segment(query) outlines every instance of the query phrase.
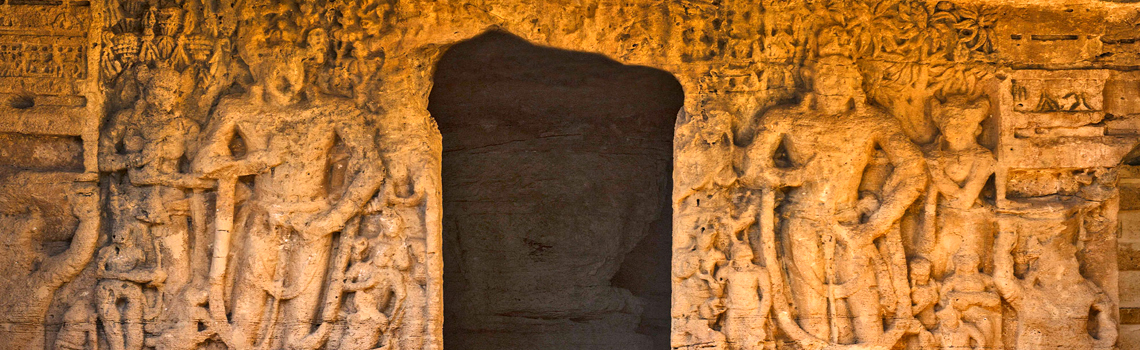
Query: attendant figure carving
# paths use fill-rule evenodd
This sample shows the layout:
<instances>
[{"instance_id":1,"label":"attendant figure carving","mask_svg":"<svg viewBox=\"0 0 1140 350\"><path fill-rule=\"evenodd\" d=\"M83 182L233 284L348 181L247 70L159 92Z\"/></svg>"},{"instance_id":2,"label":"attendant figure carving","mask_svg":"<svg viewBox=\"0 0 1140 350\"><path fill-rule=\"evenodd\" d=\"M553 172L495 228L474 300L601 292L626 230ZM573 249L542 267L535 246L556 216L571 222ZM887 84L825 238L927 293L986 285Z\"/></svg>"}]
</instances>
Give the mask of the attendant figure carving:
<instances>
[{"instance_id":1,"label":"attendant figure carving","mask_svg":"<svg viewBox=\"0 0 1140 350\"><path fill-rule=\"evenodd\" d=\"M926 159L931 181L926 200L926 224L919 249L934 263L934 276L940 278L954 268L948 264L958 252L979 255L988 250L984 236L989 233L991 207L985 203L981 195L984 187L994 172L996 161L992 151L980 145L977 140L981 132L981 122L990 115L989 101L984 97L973 99L963 96L952 96L945 102L936 104L934 119L941 133L931 149L927 150Z\"/></svg>"},{"instance_id":2,"label":"attendant figure carving","mask_svg":"<svg viewBox=\"0 0 1140 350\"><path fill-rule=\"evenodd\" d=\"M997 340L1001 332L1000 323L1001 319L1000 300L993 278L979 272L979 260L977 255L969 252L963 252L954 256L954 273L943 280L940 291L941 299L939 303L941 307L954 309L961 319L971 324L983 334L983 347L998 347Z\"/></svg>"},{"instance_id":3,"label":"attendant figure carving","mask_svg":"<svg viewBox=\"0 0 1140 350\"><path fill-rule=\"evenodd\" d=\"M1102 289L1080 274L1080 264L1076 257L1076 248L1070 241L1073 235L1065 229L1061 222L1028 222L1016 223L999 221L1000 231L994 247L995 261L994 282L1002 297L1018 314L1015 346L1020 350L1053 349L1059 348L1074 349L1111 349L1116 342L1117 326L1112 317L1115 305ZM1028 263L1024 277L1018 278L1014 273L1014 261L1015 247ZM1090 334L1090 321L1095 322L1095 332ZM1091 311L1097 311L1097 317L1090 318Z\"/></svg>"},{"instance_id":4,"label":"attendant figure carving","mask_svg":"<svg viewBox=\"0 0 1140 350\"><path fill-rule=\"evenodd\" d=\"M145 251L135 246L136 237L146 237L146 226L137 223L124 227L120 227L112 232L112 244L100 249L96 267L96 275L101 279L96 286L97 307L110 350L135 350L142 349L144 345L143 317L146 306L146 299L143 293L143 285L156 287L161 286L166 278L166 274L161 270L143 265L147 262Z\"/></svg>"}]
</instances>

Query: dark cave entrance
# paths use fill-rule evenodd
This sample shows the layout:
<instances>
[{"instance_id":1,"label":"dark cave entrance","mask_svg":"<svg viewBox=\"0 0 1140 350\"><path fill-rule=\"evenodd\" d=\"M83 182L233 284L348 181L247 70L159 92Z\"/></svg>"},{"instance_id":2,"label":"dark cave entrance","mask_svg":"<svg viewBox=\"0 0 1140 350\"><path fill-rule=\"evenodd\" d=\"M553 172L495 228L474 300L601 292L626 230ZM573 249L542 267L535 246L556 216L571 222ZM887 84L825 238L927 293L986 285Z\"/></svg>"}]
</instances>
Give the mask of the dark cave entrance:
<instances>
[{"instance_id":1,"label":"dark cave entrance","mask_svg":"<svg viewBox=\"0 0 1140 350\"><path fill-rule=\"evenodd\" d=\"M539 47L513 35L491 32L452 46L438 64L428 110L438 122L443 139L444 336L446 349L669 349L672 139L676 115L684 103L681 84L667 72L649 68L623 65L600 55Z\"/></svg>"}]
</instances>

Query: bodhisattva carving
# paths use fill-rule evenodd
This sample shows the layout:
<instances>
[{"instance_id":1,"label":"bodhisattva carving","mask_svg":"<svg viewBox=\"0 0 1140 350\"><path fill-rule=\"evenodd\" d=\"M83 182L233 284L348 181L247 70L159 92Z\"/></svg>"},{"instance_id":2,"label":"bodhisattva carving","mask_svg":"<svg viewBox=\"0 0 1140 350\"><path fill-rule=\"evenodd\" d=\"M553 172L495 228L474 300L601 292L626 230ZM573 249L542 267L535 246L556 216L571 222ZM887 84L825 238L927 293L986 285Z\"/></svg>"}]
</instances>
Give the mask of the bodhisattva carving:
<instances>
[{"instance_id":1,"label":"bodhisattva carving","mask_svg":"<svg viewBox=\"0 0 1140 350\"><path fill-rule=\"evenodd\" d=\"M898 290L900 283L906 284L905 263L896 224L910 204L918 197L926 181L919 149L903 133L894 119L874 106L867 105L861 89L861 78L853 60L845 53L840 40L823 44L828 49L809 63L812 90L799 105L774 107L760 117L758 136L746 151L747 164L740 178L741 185L769 193L789 187L781 204L781 218L777 234L785 245L780 258L788 272L788 283L797 313L794 322L781 322L780 327L802 345L815 347L822 343L891 346L910 326L909 294ZM878 196L860 193L864 171L880 151L893 168ZM883 328L885 318L891 319L888 332ZM785 277L773 272L773 279ZM897 311L906 317L891 315ZM765 248L774 254L776 248ZM775 308L788 307L778 303Z\"/></svg>"},{"instance_id":2,"label":"bodhisattva carving","mask_svg":"<svg viewBox=\"0 0 1140 350\"><path fill-rule=\"evenodd\" d=\"M366 123L360 111L347 100L310 98L302 102L305 78L301 57L286 47L262 50L259 62L250 57L257 84L246 96L222 100L204 138L202 149L193 162L193 170L219 181L214 252L210 268L210 308L215 322L233 325L231 330L219 330L228 345L235 348L299 346L309 333L310 324L318 321L317 312L324 299L340 297L323 293L333 244L332 234L342 229L351 218L357 215L381 185L381 170L372 129ZM254 175L252 192L235 217L233 196L238 177ZM330 165L338 161L348 165L340 188L327 188ZM223 309L226 278L233 278L231 310ZM230 148L237 134L244 143L246 154L235 156ZM237 265L227 263L230 239L240 248L232 252ZM341 245L336 249L345 255L350 246Z\"/></svg>"},{"instance_id":3,"label":"bodhisattva carving","mask_svg":"<svg viewBox=\"0 0 1140 350\"><path fill-rule=\"evenodd\" d=\"M182 113L181 75L171 68L159 68L153 71L140 66L138 77L144 81L143 98L132 108L119 112L110 119L100 138L100 171L110 172L114 226L112 237L122 239L101 250L99 271L101 275L99 310L106 333L114 335L114 340L108 341L112 348L137 349L143 347L142 322L149 324L151 334L177 320L167 313L185 300L179 296L195 274L191 263L203 260L205 246L199 243L197 252L191 250L191 242L205 241L206 219L204 190L214 187L214 181L186 173L184 160L196 153L200 124ZM146 278L130 271L144 267L153 270L155 276ZM136 283L149 285L147 293L157 293L157 297L145 298ZM126 299L128 307L120 313L119 299Z\"/></svg>"}]
</instances>

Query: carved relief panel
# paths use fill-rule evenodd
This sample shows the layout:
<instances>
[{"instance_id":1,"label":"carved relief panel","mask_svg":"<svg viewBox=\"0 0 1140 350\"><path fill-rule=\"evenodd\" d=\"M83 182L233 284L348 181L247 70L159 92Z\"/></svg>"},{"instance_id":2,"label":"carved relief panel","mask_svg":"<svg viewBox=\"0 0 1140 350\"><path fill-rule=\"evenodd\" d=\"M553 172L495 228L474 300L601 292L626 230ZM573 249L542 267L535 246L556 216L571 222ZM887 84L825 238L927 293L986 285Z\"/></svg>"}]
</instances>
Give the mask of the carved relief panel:
<instances>
[{"instance_id":1,"label":"carved relief panel","mask_svg":"<svg viewBox=\"0 0 1140 350\"><path fill-rule=\"evenodd\" d=\"M0 2L0 174L4 293L0 297L0 348L121 349L437 349L442 347L440 135L425 106L435 62L448 45L488 30L507 30L540 44L607 54L625 62L661 67L675 74L687 93L674 138L672 347L681 348L755 349L890 348L1112 348L1117 338L1115 239L1118 200L1115 167L1135 149L1140 122L1134 38L1140 11L1135 5L1098 3L1033 7L975 1L669 2L370 1L7 1Z\"/></svg>"}]
</instances>

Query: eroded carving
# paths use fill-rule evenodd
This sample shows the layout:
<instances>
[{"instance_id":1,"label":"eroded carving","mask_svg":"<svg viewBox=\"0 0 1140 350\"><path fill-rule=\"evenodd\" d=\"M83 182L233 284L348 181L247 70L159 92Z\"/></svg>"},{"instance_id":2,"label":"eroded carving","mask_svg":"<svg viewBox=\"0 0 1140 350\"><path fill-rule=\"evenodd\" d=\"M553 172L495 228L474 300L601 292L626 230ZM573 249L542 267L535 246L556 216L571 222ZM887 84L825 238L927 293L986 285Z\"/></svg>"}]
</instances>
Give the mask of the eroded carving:
<instances>
[{"instance_id":1,"label":"eroded carving","mask_svg":"<svg viewBox=\"0 0 1140 350\"><path fill-rule=\"evenodd\" d=\"M1108 349L1118 345L1115 246L1120 201L1116 168L1137 143L1135 53L1137 7L1125 4L1023 5L975 1L853 0L819 2L747 1L616 2L424 1L11 1L0 4L0 126L13 144L30 144L51 136L68 142L3 153L0 253L0 348L126 349L437 349L441 348L440 134L426 109L434 65L447 46L494 27L545 45L602 53L623 61L670 70L685 87L685 108L678 115L674 153L672 347L679 348L750 349L993 349ZM574 329L636 324L640 303L627 293L603 284L573 314L606 319ZM29 160L84 174L31 173ZM495 330L538 318L512 314Z\"/></svg>"}]
</instances>

